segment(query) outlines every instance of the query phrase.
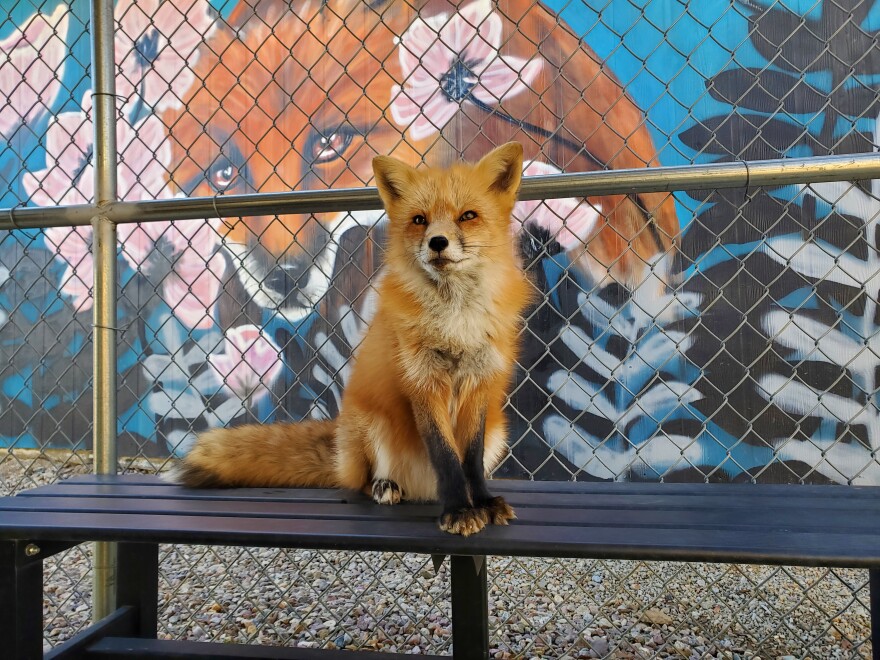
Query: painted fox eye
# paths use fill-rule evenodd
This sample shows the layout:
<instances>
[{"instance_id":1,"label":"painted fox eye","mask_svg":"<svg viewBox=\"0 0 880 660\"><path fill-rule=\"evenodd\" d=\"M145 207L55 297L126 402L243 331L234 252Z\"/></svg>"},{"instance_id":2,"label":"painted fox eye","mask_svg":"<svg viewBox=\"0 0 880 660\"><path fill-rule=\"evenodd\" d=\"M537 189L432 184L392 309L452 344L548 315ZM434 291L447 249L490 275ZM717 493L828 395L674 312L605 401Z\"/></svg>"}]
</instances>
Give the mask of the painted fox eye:
<instances>
[{"instance_id":1,"label":"painted fox eye","mask_svg":"<svg viewBox=\"0 0 880 660\"><path fill-rule=\"evenodd\" d=\"M459 219L460 223L461 222L472 220L478 217L476 212L471 210L472 211L466 211Z\"/></svg>"},{"instance_id":2,"label":"painted fox eye","mask_svg":"<svg viewBox=\"0 0 880 660\"><path fill-rule=\"evenodd\" d=\"M213 189L218 192L223 192L235 182L239 175L239 170L230 160L221 155L212 165L208 173L208 180Z\"/></svg>"},{"instance_id":3,"label":"painted fox eye","mask_svg":"<svg viewBox=\"0 0 880 660\"><path fill-rule=\"evenodd\" d=\"M427 223L425 216L421 215L415 215L412 220L414 225L426 225Z\"/></svg>"},{"instance_id":4,"label":"painted fox eye","mask_svg":"<svg viewBox=\"0 0 880 660\"><path fill-rule=\"evenodd\" d=\"M313 164L322 164L331 162L341 157L349 146L352 140L352 131L341 128L333 133L325 134L316 134L311 141L309 156Z\"/></svg>"}]
</instances>

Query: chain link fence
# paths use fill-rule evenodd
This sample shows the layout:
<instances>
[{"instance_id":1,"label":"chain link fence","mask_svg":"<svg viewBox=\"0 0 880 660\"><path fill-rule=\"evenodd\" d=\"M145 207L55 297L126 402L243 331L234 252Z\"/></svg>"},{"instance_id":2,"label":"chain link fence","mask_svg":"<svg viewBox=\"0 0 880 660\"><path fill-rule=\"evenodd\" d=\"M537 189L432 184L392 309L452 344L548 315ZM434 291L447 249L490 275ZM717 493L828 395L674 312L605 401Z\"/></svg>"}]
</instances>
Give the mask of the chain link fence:
<instances>
[{"instance_id":1,"label":"chain link fence","mask_svg":"<svg viewBox=\"0 0 880 660\"><path fill-rule=\"evenodd\" d=\"M370 160L378 153L436 165L478 157L494 145L514 138L525 145L527 175L877 152L880 4L850 0L682 2L672 0L422 1L117 0L114 33L119 199L131 201L361 187L371 183ZM512 223L540 298L529 314L509 405L510 451L494 476L511 478L880 484L878 305L880 188L871 180L522 201ZM332 416L374 302L370 284L382 269L383 216L371 210L119 223L117 450L120 470L157 472L186 451L196 432L213 426ZM492 646L496 658L868 658L872 652L864 571L633 562L489 558ZM449 574L425 557L394 554L168 546L161 551L160 635L165 637L450 654ZM0 238L0 482L4 495L91 469L94 272L90 226L5 231ZM87 2L2 2L0 11L0 207L94 204L95 166ZM46 645L74 635L91 616L90 548L82 547L46 562Z\"/></svg>"}]
</instances>

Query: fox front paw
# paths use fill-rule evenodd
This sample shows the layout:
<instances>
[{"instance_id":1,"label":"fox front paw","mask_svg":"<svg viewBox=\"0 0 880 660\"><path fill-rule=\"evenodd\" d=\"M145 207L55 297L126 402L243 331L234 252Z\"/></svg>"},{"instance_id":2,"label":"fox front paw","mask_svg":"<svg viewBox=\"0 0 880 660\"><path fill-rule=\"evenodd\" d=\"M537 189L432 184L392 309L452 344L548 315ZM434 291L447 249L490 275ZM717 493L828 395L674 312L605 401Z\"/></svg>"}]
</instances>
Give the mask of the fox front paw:
<instances>
[{"instance_id":1,"label":"fox front paw","mask_svg":"<svg viewBox=\"0 0 880 660\"><path fill-rule=\"evenodd\" d=\"M505 501L503 497L497 496L479 503L477 506L486 513L489 523L496 525L507 525L509 521L516 518L516 514L513 508Z\"/></svg>"},{"instance_id":2,"label":"fox front paw","mask_svg":"<svg viewBox=\"0 0 880 660\"><path fill-rule=\"evenodd\" d=\"M466 536L479 532L489 521L489 517L484 509L471 507L467 507L455 511L445 512L441 515L439 522L440 529L448 533Z\"/></svg>"},{"instance_id":3,"label":"fox front paw","mask_svg":"<svg viewBox=\"0 0 880 660\"><path fill-rule=\"evenodd\" d=\"M402 491L397 483L388 479L375 479L372 483L372 497L374 501L380 504L394 505L399 503L402 498Z\"/></svg>"}]
</instances>

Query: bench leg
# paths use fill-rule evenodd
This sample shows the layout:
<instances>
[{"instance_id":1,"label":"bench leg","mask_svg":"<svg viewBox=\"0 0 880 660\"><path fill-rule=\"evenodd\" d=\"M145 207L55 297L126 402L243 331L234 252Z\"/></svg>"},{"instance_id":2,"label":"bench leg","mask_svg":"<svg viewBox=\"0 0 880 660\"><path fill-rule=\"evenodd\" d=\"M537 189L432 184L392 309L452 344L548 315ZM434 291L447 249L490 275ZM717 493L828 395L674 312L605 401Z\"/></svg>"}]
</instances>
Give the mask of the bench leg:
<instances>
[{"instance_id":1,"label":"bench leg","mask_svg":"<svg viewBox=\"0 0 880 660\"><path fill-rule=\"evenodd\" d=\"M42 600L42 555L35 545L20 541L0 541L0 603L3 603L3 613L0 617L0 639L3 645L3 653L9 653L8 657L23 660L34 660L42 658L42 625L43 621Z\"/></svg>"},{"instance_id":2,"label":"bench leg","mask_svg":"<svg viewBox=\"0 0 880 660\"><path fill-rule=\"evenodd\" d=\"M871 569L869 573L870 609L872 636L871 634L873 652L872 653L873 660L880 660L880 569Z\"/></svg>"},{"instance_id":3,"label":"bench leg","mask_svg":"<svg viewBox=\"0 0 880 660\"><path fill-rule=\"evenodd\" d=\"M451 556L451 610L454 660L488 660L489 654L487 580L486 558L482 556L477 557L463 556Z\"/></svg>"},{"instance_id":4,"label":"bench leg","mask_svg":"<svg viewBox=\"0 0 880 660\"><path fill-rule=\"evenodd\" d=\"M158 587L158 543L140 543L118 542L116 607L133 606L137 612L137 631L136 636L144 638L155 638L157 633Z\"/></svg>"}]
</instances>

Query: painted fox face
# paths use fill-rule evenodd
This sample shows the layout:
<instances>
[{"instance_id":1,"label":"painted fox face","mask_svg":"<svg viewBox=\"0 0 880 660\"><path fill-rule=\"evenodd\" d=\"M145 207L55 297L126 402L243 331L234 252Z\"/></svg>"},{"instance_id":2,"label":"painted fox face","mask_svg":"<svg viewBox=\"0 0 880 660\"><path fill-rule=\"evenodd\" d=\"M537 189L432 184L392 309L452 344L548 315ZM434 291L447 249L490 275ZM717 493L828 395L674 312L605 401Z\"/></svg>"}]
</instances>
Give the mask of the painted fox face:
<instances>
[{"instance_id":1,"label":"painted fox face","mask_svg":"<svg viewBox=\"0 0 880 660\"><path fill-rule=\"evenodd\" d=\"M387 262L397 269L414 268L436 282L460 273L472 273L491 261L511 259L510 217L519 187L522 169L522 147L517 143L509 143L494 150L474 166L461 164L445 169L416 169L394 158L381 156L373 160L375 180L389 217Z\"/></svg>"},{"instance_id":2,"label":"painted fox face","mask_svg":"<svg viewBox=\"0 0 880 660\"><path fill-rule=\"evenodd\" d=\"M461 3L456 0L330 0L303 2L294 11L289 3L259 0L237 4L226 25L206 40L196 68L196 82L186 95L184 107L165 114L173 150L172 182L186 195L207 195L357 187L373 182L372 158L388 154L406 163L446 166L464 159L475 160L496 146L514 140L524 145L526 162L537 160L567 172L656 165L656 154L641 113L594 54L550 11L531 0L473 0ZM295 321L310 313L330 288L341 235L354 226L372 227L382 216L381 212L229 218L222 228L225 246L250 299ZM635 196L607 196L588 200L603 210L602 220L588 240L589 255L624 280L670 246L678 228L673 202L664 194ZM437 217L424 226L426 234L439 230ZM447 256L459 249L450 241Z\"/></svg>"},{"instance_id":3,"label":"painted fox face","mask_svg":"<svg viewBox=\"0 0 880 660\"><path fill-rule=\"evenodd\" d=\"M238 5L225 26L206 43L196 71L197 82L188 94L184 108L164 115L171 132L175 167L171 176L177 188L187 195L212 195L363 186L372 179L371 159L377 154L394 152L415 162L421 157L407 145L400 145L400 130L383 117L383 107L370 99L385 97L392 84L376 59L393 46L393 35L367 3L303 3L294 14L289 3L269 2ZM294 322L306 316L328 291L342 233L357 225L372 227L381 216L379 211L353 214L285 215L226 219L220 230L236 271L250 298L262 307L275 310ZM365 42L347 27L348 23L360 25L374 36Z\"/></svg>"}]
</instances>

